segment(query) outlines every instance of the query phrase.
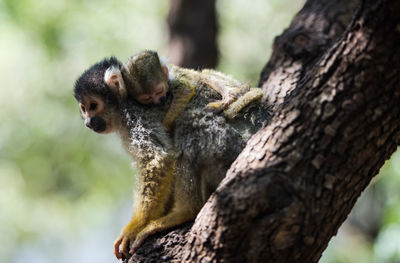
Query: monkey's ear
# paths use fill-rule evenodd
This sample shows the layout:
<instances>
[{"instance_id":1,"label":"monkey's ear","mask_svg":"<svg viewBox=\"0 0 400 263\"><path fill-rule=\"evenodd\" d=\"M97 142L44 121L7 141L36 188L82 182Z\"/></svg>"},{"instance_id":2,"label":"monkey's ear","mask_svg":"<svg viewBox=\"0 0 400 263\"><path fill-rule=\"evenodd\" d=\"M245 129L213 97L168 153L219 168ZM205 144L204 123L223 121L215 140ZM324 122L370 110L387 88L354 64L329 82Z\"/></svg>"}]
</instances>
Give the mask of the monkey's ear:
<instances>
[{"instance_id":1,"label":"monkey's ear","mask_svg":"<svg viewBox=\"0 0 400 263\"><path fill-rule=\"evenodd\" d=\"M166 58L168 57L163 56L159 57L160 62L161 66L161 67L163 71L169 79L169 73L167 65L168 59Z\"/></svg>"},{"instance_id":2,"label":"monkey's ear","mask_svg":"<svg viewBox=\"0 0 400 263\"><path fill-rule=\"evenodd\" d=\"M122 77L121 71L120 70L118 66L112 65L105 72L104 76L104 80L112 92L118 97L124 100L127 96L127 92L125 83Z\"/></svg>"},{"instance_id":3,"label":"monkey's ear","mask_svg":"<svg viewBox=\"0 0 400 263\"><path fill-rule=\"evenodd\" d=\"M162 69L163 71L167 77L168 78L169 78L169 74L168 67L164 65L163 64Z\"/></svg>"},{"instance_id":4,"label":"monkey's ear","mask_svg":"<svg viewBox=\"0 0 400 263\"><path fill-rule=\"evenodd\" d=\"M163 56L159 57L159 58L161 66L166 66L168 62L168 58L164 56Z\"/></svg>"}]
</instances>

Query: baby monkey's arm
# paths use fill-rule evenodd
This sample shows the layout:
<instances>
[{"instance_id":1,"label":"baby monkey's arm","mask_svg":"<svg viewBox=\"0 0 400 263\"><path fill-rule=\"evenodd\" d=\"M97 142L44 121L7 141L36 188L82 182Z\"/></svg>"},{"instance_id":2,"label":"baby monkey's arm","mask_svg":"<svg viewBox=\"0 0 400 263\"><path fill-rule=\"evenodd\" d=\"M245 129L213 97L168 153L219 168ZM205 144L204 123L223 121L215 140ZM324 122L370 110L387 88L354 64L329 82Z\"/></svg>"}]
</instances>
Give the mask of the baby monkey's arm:
<instances>
[{"instance_id":1,"label":"baby monkey's arm","mask_svg":"<svg viewBox=\"0 0 400 263\"><path fill-rule=\"evenodd\" d=\"M172 102L170 107L167 112L163 120L163 126L166 131L169 132L171 131L173 126L176 119L184 110L187 105L191 99L195 94L195 88L190 82L185 80L178 81L180 82L174 81L174 85L179 85L175 87L170 87L170 90L173 96Z\"/></svg>"},{"instance_id":2,"label":"baby monkey's arm","mask_svg":"<svg viewBox=\"0 0 400 263\"><path fill-rule=\"evenodd\" d=\"M195 90L198 85L206 86L216 91L222 96L221 100L211 102L206 105L206 109L218 113L224 112L224 115L228 118L234 118L245 106L262 97L262 91L259 89L251 89L249 84L244 84L229 76L215 70L207 69L201 71L197 71L180 67L160 61L157 52L147 50L138 53L130 57L126 63L121 68L122 74L117 70L119 74L117 80L121 80L115 89L126 87L126 93L139 102L143 104L147 104L152 103L157 104L161 102L167 91L171 92L173 96L172 103L163 120L163 126L166 131L171 131L175 121L184 110L187 105L195 94ZM176 87L169 87L172 83Z\"/></svg>"}]
</instances>

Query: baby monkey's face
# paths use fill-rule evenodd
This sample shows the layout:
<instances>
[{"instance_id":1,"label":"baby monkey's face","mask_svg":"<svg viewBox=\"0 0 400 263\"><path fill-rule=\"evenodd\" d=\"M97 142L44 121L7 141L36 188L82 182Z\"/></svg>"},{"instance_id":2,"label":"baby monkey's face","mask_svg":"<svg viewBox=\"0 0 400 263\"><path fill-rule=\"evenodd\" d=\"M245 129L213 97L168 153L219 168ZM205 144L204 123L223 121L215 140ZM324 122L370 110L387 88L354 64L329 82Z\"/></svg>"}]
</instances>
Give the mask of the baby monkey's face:
<instances>
[{"instance_id":1,"label":"baby monkey's face","mask_svg":"<svg viewBox=\"0 0 400 263\"><path fill-rule=\"evenodd\" d=\"M150 103L156 104L163 103L161 102L165 101L166 95L168 88L168 83L163 81L162 81L153 87L149 88L150 92L148 92L141 94L137 95L136 99L139 103L144 104L152 104Z\"/></svg>"}]
</instances>

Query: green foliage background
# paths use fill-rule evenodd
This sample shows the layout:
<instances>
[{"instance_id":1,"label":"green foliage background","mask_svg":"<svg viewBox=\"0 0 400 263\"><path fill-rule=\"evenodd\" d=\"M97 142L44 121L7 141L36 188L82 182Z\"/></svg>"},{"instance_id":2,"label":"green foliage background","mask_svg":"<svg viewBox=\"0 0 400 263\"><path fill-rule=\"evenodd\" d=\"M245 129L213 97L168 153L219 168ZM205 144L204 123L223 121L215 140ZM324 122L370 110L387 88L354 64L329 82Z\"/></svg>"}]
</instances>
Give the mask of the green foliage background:
<instances>
[{"instance_id":1,"label":"green foliage background","mask_svg":"<svg viewBox=\"0 0 400 263\"><path fill-rule=\"evenodd\" d=\"M131 212L131 194L135 171L115 135L101 136L84 128L76 103L72 96L72 88L75 80L82 71L105 56L115 55L123 61L130 55L142 49L155 49L166 56L167 33L165 21L168 10L168 1L162 0L145 1L135 0L108 1L104 0L0 0L0 124L0 262L115 262L112 252L112 244ZM221 52L220 70L229 73L241 80L256 84L261 69L268 57L273 38L287 26L292 16L302 5L302 1L256 0L250 2L243 0L217 0L220 25L219 41ZM396 191L399 185L399 156L395 156L395 161L387 166L383 184L387 185L388 197L385 208L382 234L377 244L362 242L363 253L373 260L385 249L386 240L391 241L394 232L400 235L400 198ZM330 252L324 262L349 262L345 252ZM394 261L400 250L397 244L390 252Z\"/></svg>"}]
</instances>

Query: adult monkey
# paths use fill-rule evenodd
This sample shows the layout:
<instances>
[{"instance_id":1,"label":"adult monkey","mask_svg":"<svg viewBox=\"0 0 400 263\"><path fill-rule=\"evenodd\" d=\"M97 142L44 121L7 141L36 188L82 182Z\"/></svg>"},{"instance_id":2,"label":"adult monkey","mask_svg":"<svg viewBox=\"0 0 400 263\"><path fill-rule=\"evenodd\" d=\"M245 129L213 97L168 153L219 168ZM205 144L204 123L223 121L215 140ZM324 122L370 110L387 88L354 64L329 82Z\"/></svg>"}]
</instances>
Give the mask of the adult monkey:
<instances>
[{"instance_id":1,"label":"adult monkey","mask_svg":"<svg viewBox=\"0 0 400 263\"><path fill-rule=\"evenodd\" d=\"M80 76L75 85L74 95L80 106L82 116L87 127L98 133L116 132L121 137L124 147L134 160L140 172L136 181L136 189L134 197L134 214L114 244L116 258L127 257L135 252L149 235L194 219L209 196L215 189L225 174L230 165L241 151L249 137L269 121L268 107L264 104L255 103L248 106L233 120L203 109L207 104L220 98L217 92L200 84L195 87L196 93L188 103L184 111L176 118L173 136L163 129L163 118L171 103L172 98L167 98L166 104L148 106L126 99L121 99L115 89L110 89L103 77L108 68L118 62L115 58L110 58L96 64Z\"/></svg>"}]
</instances>

